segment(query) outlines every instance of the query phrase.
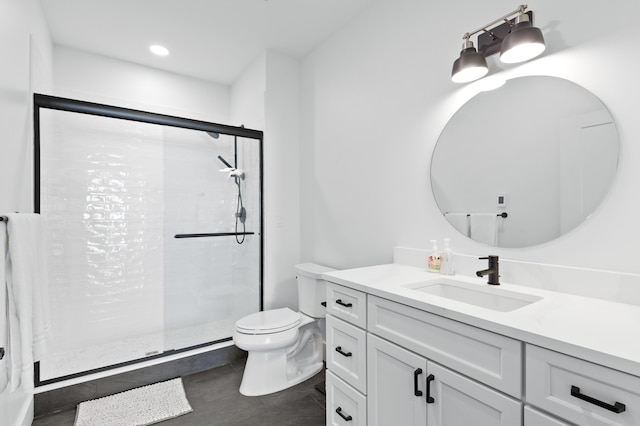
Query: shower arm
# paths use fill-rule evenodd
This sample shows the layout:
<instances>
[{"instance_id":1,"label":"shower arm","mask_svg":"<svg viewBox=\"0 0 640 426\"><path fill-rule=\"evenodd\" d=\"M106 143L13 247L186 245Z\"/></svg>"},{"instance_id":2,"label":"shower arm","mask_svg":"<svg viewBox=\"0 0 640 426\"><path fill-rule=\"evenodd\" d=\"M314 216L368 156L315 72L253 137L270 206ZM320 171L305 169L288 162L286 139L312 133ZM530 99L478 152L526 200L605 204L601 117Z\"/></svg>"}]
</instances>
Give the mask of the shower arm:
<instances>
[{"instance_id":1,"label":"shower arm","mask_svg":"<svg viewBox=\"0 0 640 426\"><path fill-rule=\"evenodd\" d=\"M236 167L231 166L221 155L218 155L218 159L225 165L229 168L231 169L235 169Z\"/></svg>"}]
</instances>

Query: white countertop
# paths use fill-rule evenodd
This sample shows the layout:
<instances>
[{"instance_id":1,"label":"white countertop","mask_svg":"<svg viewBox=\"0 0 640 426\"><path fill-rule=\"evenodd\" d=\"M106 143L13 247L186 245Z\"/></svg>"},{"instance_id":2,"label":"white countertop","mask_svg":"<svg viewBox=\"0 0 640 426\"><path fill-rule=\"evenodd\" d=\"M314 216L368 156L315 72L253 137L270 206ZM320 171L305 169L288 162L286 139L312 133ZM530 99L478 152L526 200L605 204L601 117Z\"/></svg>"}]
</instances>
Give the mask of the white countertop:
<instances>
[{"instance_id":1,"label":"white countertop","mask_svg":"<svg viewBox=\"0 0 640 426\"><path fill-rule=\"evenodd\" d=\"M519 340L563 353L635 375L640 377L640 306L602 300L505 283L498 288L524 294L539 296L543 299L509 312L500 312L413 290L402 286L436 279L451 278L491 289L495 287L486 284L486 278L475 278L460 276L449 277L429 272L425 269L397 264L387 264L332 272L321 274L325 280L484 329Z\"/></svg>"}]
</instances>

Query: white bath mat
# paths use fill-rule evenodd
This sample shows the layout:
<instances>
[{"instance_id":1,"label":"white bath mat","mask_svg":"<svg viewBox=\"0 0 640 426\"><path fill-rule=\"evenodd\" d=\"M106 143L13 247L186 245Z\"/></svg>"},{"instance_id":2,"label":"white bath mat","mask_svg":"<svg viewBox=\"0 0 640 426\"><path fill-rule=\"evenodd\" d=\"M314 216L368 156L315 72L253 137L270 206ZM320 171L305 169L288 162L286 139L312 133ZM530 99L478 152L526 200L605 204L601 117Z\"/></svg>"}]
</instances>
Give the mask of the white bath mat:
<instances>
[{"instance_id":1,"label":"white bath mat","mask_svg":"<svg viewBox=\"0 0 640 426\"><path fill-rule=\"evenodd\" d=\"M170 380L97 399L83 402L78 405L74 426L139 426L153 424L191 412L192 408L186 397L181 378Z\"/></svg>"}]
</instances>

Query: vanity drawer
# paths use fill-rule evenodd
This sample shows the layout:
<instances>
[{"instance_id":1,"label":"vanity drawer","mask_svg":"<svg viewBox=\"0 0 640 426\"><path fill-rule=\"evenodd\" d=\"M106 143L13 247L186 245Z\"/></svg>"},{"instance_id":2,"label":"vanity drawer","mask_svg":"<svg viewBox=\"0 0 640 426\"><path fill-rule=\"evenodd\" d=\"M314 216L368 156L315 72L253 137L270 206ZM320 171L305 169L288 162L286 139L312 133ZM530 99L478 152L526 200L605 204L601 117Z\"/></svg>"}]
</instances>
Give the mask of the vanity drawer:
<instances>
[{"instance_id":1,"label":"vanity drawer","mask_svg":"<svg viewBox=\"0 0 640 426\"><path fill-rule=\"evenodd\" d=\"M361 328L366 328L366 293L328 282L327 285L327 313L344 320Z\"/></svg>"},{"instance_id":2,"label":"vanity drawer","mask_svg":"<svg viewBox=\"0 0 640 426\"><path fill-rule=\"evenodd\" d=\"M330 315L326 317L327 364L327 368L342 379L362 393L366 394L367 385L366 378L366 332L363 330L334 317Z\"/></svg>"},{"instance_id":3,"label":"vanity drawer","mask_svg":"<svg viewBox=\"0 0 640 426\"><path fill-rule=\"evenodd\" d=\"M516 340L394 302L370 295L368 301L368 330L419 354L519 399L521 395L522 385L522 343Z\"/></svg>"},{"instance_id":4,"label":"vanity drawer","mask_svg":"<svg viewBox=\"0 0 640 426\"><path fill-rule=\"evenodd\" d=\"M599 365L535 346L526 344L526 398L529 403L577 424L600 425L640 425L640 378Z\"/></svg>"},{"instance_id":5,"label":"vanity drawer","mask_svg":"<svg viewBox=\"0 0 640 426\"><path fill-rule=\"evenodd\" d=\"M367 426L366 407L366 397L351 387L331 372L327 370L326 375L326 407L327 425L331 425L342 426L346 425L353 426Z\"/></svg>"},{"instance_id":6,"label":"vanity drawer","mask_svg":"<svg viewBox=\"0 0 640 426\"><path fill-rule=\"evenodd\" d=\"M525 406L524 411L524 426L571 426L570 424L559 420L539 411L528 406Z\"/></svg>"}]
</instances>

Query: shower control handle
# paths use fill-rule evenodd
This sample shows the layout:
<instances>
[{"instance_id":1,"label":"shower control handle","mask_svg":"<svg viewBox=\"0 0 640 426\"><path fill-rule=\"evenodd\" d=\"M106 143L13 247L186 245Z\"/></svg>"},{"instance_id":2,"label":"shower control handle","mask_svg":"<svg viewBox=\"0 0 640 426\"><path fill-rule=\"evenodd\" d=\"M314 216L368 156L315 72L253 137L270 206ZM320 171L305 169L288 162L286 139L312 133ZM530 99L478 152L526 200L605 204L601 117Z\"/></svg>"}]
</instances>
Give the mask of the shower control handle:
<instances>
[{"instance_id":1,"label":"shower control handle","mask_svg":"<svg viewBox=\"0 0 640 426\"><path fill-rule=\"evenodd\" d=\"M336 304L346 307L351 307L353 306L352 303L346 303L341 300L343 299L337 299L336 302Z\"/></svg>"},{"instance_id":2,"label":"shower control handle","mask_svg":"<svg viewBox=\"0 0 640 426\"><path fill-rule=\"evenodd\" d=\"M335 350L342 355L346 357L351 357L353 355L352 352L345 352L343 351L341 346L337 346Z\"/></svg>"}]
</instances>

